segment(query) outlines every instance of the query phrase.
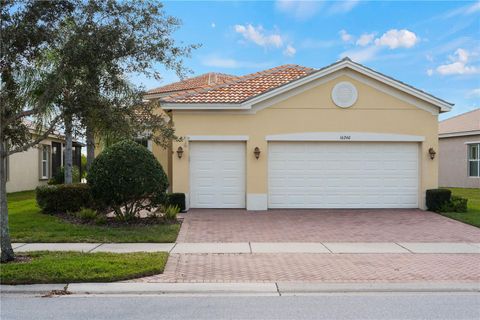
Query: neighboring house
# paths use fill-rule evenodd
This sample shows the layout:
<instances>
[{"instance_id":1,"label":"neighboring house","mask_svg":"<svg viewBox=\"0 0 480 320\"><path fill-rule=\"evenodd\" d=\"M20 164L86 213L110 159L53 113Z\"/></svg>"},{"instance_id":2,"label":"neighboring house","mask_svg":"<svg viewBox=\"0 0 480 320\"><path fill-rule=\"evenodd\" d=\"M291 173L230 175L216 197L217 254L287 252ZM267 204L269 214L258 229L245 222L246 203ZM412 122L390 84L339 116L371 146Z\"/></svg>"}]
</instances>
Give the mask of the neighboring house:
<instances>
[{"instance_id":1,"label":"neighboring house","mask_svg":"<svg viewBox=\"0 0 480 320\"><path fill-rule=\"evenodd\" d=\"M7 167L7 182L6 184L7 192L14 192L34 189L38 186L47 184L48 180L60 170L64 163L65 143L64 137L56 134L52 134L38 145L23 152L13 154L7 158L6 169ZM74 140L73 147L73 164L81 169L81 148L84 145Z\"/></svg>"},{"instance_id":2,"label":"neighboring house","mask_svg":"<svg viewBox=\"0 0 480 320\"><path fill-rule=\"evenodd\" d=\"M319 70L295 65L286 65L244 76L227 79L218 84L209 84L190 89L179 89L172 92L163 87L147 94L147 99L160 99L161 106L173 121L177 135L184 138L182 142L173 142L171 150L153 150L158 159L166 156L172 191L186 193L188 207L195 208L245 208L249 210L265 210L269 208L425 208L425 190L438 187L438 158L434 154L438 149L438 114L451 110L452 104L352 61L347 58ZM178 88L185 81L171 85Z\"/></svg>"},{"instance_id":3,"label":"neighboring house","mask_svg":"<svg viewBox=\"0 0 480 320\"><path fill-rule=\"evenodd\" d=\"M449 187L480 188L480 108L456 116L440 122L439 127L439 186Z\"/></svg>"}]
</instances>

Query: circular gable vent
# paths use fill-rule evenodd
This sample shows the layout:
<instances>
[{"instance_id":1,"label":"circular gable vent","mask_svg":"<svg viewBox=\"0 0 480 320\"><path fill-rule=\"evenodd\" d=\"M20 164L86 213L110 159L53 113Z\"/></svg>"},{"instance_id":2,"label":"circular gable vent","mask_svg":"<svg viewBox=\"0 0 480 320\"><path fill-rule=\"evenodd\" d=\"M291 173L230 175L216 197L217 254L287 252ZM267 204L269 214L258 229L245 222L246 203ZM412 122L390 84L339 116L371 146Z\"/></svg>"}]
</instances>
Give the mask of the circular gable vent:
<instances>
[{"instance_id":1,"label":"circular gable vent","mask_svg":"<svg viewBox=\"0 0 480 320\"><path fill-rule=\"evenodd\" d=\"M333 87L332 94L332 99L334 103L338 106L342 108L347 108L352 106L356 102L358 95L356 87L352 83L348 82L340 82Z\"/></svg>"}]
</instances>

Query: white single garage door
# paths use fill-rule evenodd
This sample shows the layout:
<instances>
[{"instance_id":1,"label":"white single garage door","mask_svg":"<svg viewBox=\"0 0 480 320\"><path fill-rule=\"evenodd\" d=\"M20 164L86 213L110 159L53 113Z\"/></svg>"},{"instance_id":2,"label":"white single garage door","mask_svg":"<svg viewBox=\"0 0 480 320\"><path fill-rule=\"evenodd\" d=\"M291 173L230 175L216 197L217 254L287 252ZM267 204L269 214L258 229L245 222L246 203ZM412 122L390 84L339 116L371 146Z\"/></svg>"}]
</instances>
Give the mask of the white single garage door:
<instances>
[{"instance_id":1,"label":"white single garage door","mask_svg":"<svg viewBox=\"0 0 480 320\"><path fill-rule=\"evenodd\" d=\"M268 177L269 189L268 204L269 208L418 208L418 182L419 178L418 159L418 143L338 142L270 142L269 146Z\"/></svg>"},{"instance_id":2,"label":"white single garage door","mask_svg":"<svg viewBox=\"0 0 480 320\"><path fill-rule=\"evenodd\" d=\"M245 142L190 142L190 207L195 208L245 208Z\"/></svg>"}]
</instances>

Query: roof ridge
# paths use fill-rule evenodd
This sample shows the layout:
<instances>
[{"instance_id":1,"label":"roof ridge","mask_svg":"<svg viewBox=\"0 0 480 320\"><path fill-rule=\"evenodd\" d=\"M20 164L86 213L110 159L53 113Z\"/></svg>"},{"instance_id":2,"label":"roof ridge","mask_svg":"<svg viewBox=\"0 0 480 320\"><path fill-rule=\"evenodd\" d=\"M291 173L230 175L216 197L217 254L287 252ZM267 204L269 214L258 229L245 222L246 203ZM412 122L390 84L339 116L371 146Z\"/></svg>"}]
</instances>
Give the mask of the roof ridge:
<instances>
[{"instance_id":1,"label":"roof ridge","mask_svg":"<svg viewBox=\"0 0 480 320\"><path fill-rule=\"evenodd\" d=\"M224 76L235 78L239 78L240 76L229 74L225 73L217 72L210 71L210 72L203 73L195 76L190 77L173 82L148 90L147 92L151 92L156 91L164 87L170 86L175 84L184 82L184 81L197 79L205 76L214 74ZM176 91L180 91L183 89L178 89L180 90L176 90ZM188 89L191 90L193 89Z\"/></svg>"},{"instance_id":2,"label":"roof ridge","mask_svg":"<svg viewBox=\"0 0 480 320\"><path fill-rule=\"evenodd\" d=\"M238 83L249 80L254 79L258 77L275 73L279 71L288 69L294 67L298 69L309 69L315 72L315 69L294 64L286 64L282 65L268 69L259 71L249 74L243 76L239 76L231 81L202 88L198 88L180 92L176 94L170 95L166 98L176 97L174 98L179 99L187 98L193 95L207 92L232 85Z\"/></svg>"},{"instance_id":3,"label":"roof ridge","mask_svg":"<svg viewBox=\"0 0 480 320\"><path fill-rule=\"evenodd\" d=\"M440 123L444 123L443 122L457 118L461 116L463 116L473 112L480 111L480 107L478 107L474 109L457 115L451 117L440 121Z\"/></svg>"}]
</instances>

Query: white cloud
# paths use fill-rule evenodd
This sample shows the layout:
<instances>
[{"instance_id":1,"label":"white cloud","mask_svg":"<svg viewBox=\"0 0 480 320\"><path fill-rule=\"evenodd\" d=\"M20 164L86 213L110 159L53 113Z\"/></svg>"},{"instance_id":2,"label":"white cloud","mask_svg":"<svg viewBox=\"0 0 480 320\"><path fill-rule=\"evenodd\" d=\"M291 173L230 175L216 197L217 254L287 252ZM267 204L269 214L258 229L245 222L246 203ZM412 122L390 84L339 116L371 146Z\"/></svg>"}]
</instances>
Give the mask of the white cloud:
<instances>
[{"instance_id":1,"label":"white cloud","mask_svg":"<svg viewBox=\"0 0 480 320\"><path fill-rule=\"evenodd\" d=\"M473 89L469 91L468 90L467 96L469 97L480 98L480 88L475 88L477 89Z\"/></svg>"},{"instance_id":2,"label":"white cloud","mask_svg":"<svg viewBox=\"0 0 480 320\"><path fill-rule=\"evenodd\" d=\"M410 31L405 29L399 30L395 29L391 29L375 40L375 44L378 46L386 46L390 48L390 49L394 49L402 47L406 48L410 48L420 41L416 34Z\"/></svg>"},{"instance_id":3,"label":"white cloud","mask_svg":"<svg viewBox=\"0 0 480 320\"><path fill-rule=\"evenodd\" d=\"M427 71L427 75L430 76L432 76L434 72L434 70L432 69L428 69Z\"/></svg>"},{"instance_id":4,"label":"white cloud","mask_svg":"<svg viewBox=\"0 0 480 320\"><path fill-rule=\"evenodd\" d=\"M278 0L276 3L276 7L278 10L293 16L297 19L301 20L305 20L311 18L317 13L319 9L323 4L321 1L304 1L282 0Z\"/></svg>"},{"instance_id":5,"label":"white cloud","mask_svg":"<svg viewBox=\"0 0 480 320\"><path fill-rule=\"evenodd\" d=\"M460 48L455 51L454 56L449 57L451 62L438 66L435 71L442 75L454 75L475 74L480 73L480 68L472 65L468 65L470 54L467 50Z\"/></svg>"},{"instance_id":6,"label":"white cloud","mask_svg":"<svg viewBox=\"0 0 480 320\"><path fill-rule=\"evenodd\" d=\"M480 11L480 1L476 1L475 3L471 4L452 10L441 16L441 18L446 19L454 17L460 15L470 15Z\"/></svg>"},{"instance_id":7,"label":"white cloud","mask_svg":"<svg viewBox=\"0 0 480 320\"><path fill-rule=\"evenodd\" d=\"M234 25L234 31L240 34L248 41L250 41L260 46L265 47L273 46L278 48L283 46L283 40L281 35L277 33L272 33L268 35L266 33L262 26L253 27L250 23L246 25Z\"/></svg>"},{"instance_id":8,"label":"white cloud","mask_svg":"<svg viewBox=\"0 0 480 320\"><path fill-rule=\"evenodd\" d=\"M297 50L291 45L287 45L287 46L283 52L284 55L289 57L293 57L296 53Z\"/></svg>"},{"instance_id":9,"label":"white cloud","mask_svg":"<svg viewBox=\"0 0 480 320\"><path fill-rule=\"evenodd\" d=\"M215 55L211 55L202 59L202 63L204 66L220 68L236 69L237 68L257 68L255 69L264 68L268 68L273 64L270 62L261 62L261 63L246 61L238 60L231 58L225 58Z\"/></svg>"},{"instance_id":10,"label":"white cloud","mask_svg":"<svg viewBox=\"0 0 480 320\"><path fill-rule=\"evenodd\" d=\"M339 31L340 39L341 37L342 41L347 42L351 42L353 40L353 36L349 34L346 30L345 31L344 29Z\"/></svg>"},{"instance_id":11,"label":"white cloud","mask_svg":"<svg viewBox=\"0 0 480 320\"><path fill-rule=\"evenodd\" d=\"M211 24L212 29L213 28L217 27L216 26L216 25L213 21Z\"/></svg>"},{"instance_id":12,"label":"white cloud","mask_svg":"<svg viewBox=\"0 0 480 320\"><path fill-rule=\"evenodd\" d=\"M340 58L348 57L354 61L357 62L361 63L375 59L377 54L380 50L380 48L376 46L370 46L360 49L349 50L340 54Z\"/></svg>"},{"instance_id":13,"label":"white cloud","mask_svg":"<svg viewBox=\"0 0 480 320\"><path fill-rule=\"evenodd\" d=\"M346 0L344 1L335 1L329 9L329 13L346 13L350 11L360 3L360 1L358 0Z\"/></svg>"},{"instance_id":14,"label":"white cloud","mask_svg":"<svg viewBox=\"0 0 480 320\"><path fill-rule=\"evenodd\" d=\"M356 45L363 46L363 47L368 45L373 41L375 34L373 33L365 33L361 35L356 42Z\"/></svg>"}]
</instances>

